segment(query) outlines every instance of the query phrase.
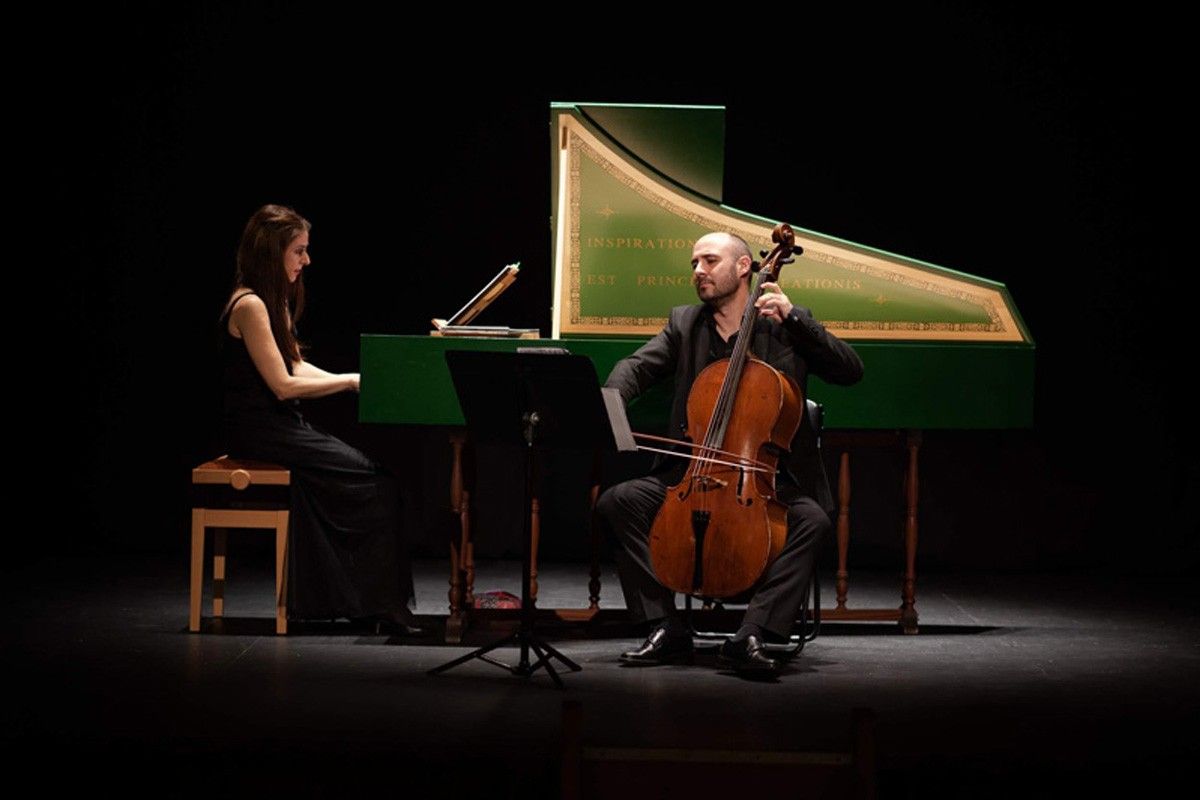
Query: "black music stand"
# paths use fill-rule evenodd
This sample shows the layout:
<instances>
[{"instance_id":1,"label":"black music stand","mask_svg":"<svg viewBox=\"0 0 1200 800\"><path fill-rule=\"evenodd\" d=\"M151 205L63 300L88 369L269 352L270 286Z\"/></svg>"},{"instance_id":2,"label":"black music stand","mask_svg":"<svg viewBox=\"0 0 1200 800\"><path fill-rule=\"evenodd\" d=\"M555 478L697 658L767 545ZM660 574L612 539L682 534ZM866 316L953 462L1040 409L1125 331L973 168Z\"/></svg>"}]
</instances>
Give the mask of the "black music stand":
<instances>
[{"instance_id":1,"label":"black music stand","mask_svg":"<svg viewBox=\"0 0 1200 800\"><path fill-rule=\"evenodd\" d=\"M478 657L526 678L542 666L560 689L564 685L551 663L552 657L574 672L582 668L538 637L533 630L534 609L530 597L532 528L530 510L537 452L553 449L574 449L615 448L614 438L593 364L587 357L547 352L494 352L450 350L445 355L468 430L475 441L519 446L524 470L521 613L517 632L429 671L432 676ZM487 655L506 644L520 647L519 664L508 665ZM539 657L532 665L528 656L531 649Z\"/></svg>"}]
</instances>

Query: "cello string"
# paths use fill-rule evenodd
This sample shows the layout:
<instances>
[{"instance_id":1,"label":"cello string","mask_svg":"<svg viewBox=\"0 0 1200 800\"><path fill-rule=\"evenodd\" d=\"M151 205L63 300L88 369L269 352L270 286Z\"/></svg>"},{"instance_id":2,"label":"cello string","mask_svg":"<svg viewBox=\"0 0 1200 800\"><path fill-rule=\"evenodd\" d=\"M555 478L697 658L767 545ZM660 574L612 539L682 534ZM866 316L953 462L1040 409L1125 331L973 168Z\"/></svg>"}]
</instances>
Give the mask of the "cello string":
<instances>
[{"instance_id":1,"label":"cello string","mask_svg":"<svg viewBox=\"0 0 1200 800\"><path fill-rule=\"evenodd\" d=\"M756 467L761 471L771 471L767 464L732 451L712 448L716 454L736 461L742 465ZM635 439L641 439L669 444L676 447L685 446L698 450L706 450L703 446L692 443L660 436L635 432L633 435ZM683 455L676 450L667 451L674 454Z\"/></svg>"},{"instance_id":2,"label":"cello string","mask_svg":"<svg viewBox=\"0 0 1200 800\"><path fill-rule=\"evenodd\" d=\"M740 470L770 473L771 469L757 462L743 463L693 455L670 450L643 445L638 445L638 450L652 452L705 462L706 466L713 464L727 466Z\"/></svg>"}]
</instances>

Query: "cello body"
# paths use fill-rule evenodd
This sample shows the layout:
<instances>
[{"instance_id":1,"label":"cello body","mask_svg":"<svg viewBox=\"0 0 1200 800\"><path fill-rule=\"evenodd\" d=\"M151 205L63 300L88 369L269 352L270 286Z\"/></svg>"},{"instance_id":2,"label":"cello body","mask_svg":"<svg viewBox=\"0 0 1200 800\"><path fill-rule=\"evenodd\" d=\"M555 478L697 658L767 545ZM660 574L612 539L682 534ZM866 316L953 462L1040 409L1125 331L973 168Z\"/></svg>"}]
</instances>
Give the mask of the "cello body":
<instances>
[{"instance_id":1,"label":"cello body","mask_svg":"<svg viewBox=\"0 0 1200 800\"><path fill-rule=\"evenodd\" d=\"M751 262L750 270L760 273L744 308L732 354L709 365L695 378L687 400L688 434L694 453L689 468L680 482L669 488L649 532L650 564L661 584L670 590L715 599L733 597L753 587L783 548L787 537L787 509L774 495L778 455L787 451L800 423L805 404L797 381L749 355L763 285L776 280L781 267L801 252L790 226L780 223L771 234L776 245L760 266Z\"/></svg>"},{"instance_id":2,"label":"cello body","mask_svg":"<svg viewBox=\"0 0 1200 800\"><path fill-rule=\"evenodd\" d=\"M745 358L733 397L734 414L730 415L719 442L711 439L712 422L719 413L722 390L727 381L732 359L722 359L707 366L697 377L687 399L688 437L694 442L707 442L713 447L764 468L754 469L728 463L729 455L717 464L694 463L679 483L670 488L649 532L651 564L660 582L669 589L708 598L733 597L751 588L782 549L787 535L786 506L775 497L774 478L779 454L787 451L801 421L804 403L797 381L755 358Z\"/></svg>"}]
</instances>

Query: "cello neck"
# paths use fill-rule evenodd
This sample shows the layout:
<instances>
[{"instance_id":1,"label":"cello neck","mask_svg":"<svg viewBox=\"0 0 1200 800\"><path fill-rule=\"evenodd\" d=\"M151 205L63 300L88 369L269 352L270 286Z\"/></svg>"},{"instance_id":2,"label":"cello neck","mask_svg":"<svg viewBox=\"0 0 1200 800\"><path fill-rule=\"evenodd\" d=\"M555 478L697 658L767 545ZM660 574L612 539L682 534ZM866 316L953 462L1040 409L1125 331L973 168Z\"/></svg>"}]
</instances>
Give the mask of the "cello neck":
<instances>
[{"instance_id":1,"label":"cello neck","mask_svg":"<svg viewBox=\"0 0 1200 800\"><path fill-rule=\"evenodd\" d=\"M717 449L722 445L733 410L734 401L752 340L753 330L758 313L755 303L763 295L763 284L777 281L781 267L797 248L794 243L794 231L787 225L781 222L774 230L772 236L777 245L765 258L758 272L744 310L735 345L730 355L727 369L704 440L704 446Z\"/></svg>"}]
</instances>

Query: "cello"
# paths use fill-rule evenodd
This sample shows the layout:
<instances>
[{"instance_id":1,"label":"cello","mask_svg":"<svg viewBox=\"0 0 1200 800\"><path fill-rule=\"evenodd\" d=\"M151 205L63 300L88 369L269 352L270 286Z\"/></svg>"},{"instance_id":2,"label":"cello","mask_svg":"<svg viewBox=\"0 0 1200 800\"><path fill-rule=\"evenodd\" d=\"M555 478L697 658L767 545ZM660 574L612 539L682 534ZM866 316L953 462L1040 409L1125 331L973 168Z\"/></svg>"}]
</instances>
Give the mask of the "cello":
<instances>
[{"instance_id":1,"label":"cello","mask_svg":"<svg viewBox=\"0 0 1200 800\"><path fill-rule=\"evenodd\" d=\"M661 584L674 591L715 599L733 597L751 588L782 549L787 535L787 507L776 498L774 482L779 455L787 451L800 423L805 403L797 381L749 354L757 314L756 302L763 294L763 284L777 281L780 268L801 252L790 226L780 223L771 234L776 247L764 258L746 305L731 357L713 362L698 374L687 397L688 445L696 455L681 454L692 460L683 478L669 489L650 530L649 544L652 567Z\"/></svg>"}]
</instances>

